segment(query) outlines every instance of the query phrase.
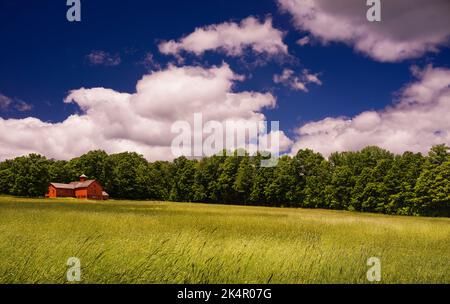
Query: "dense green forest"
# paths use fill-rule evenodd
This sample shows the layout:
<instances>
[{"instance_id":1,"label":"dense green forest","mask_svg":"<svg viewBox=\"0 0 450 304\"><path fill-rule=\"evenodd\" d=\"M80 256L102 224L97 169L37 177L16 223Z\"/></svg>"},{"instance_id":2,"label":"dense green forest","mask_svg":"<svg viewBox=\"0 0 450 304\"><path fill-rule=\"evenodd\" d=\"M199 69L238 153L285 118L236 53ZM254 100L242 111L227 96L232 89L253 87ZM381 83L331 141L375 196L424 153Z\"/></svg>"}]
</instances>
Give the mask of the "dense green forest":
<instances>
[{"instance_id":1,"label":"dense green forest","mask_svg":"<svg viewBox=\"0 0 450 304\"><path fill-rule=\"evenodd\" d=\"M310 150L301 150L293 157L283 156L276 167L268 168L260 166L262 155L238 156L236 152L230 156L214 156L196 160L180 157L171 162L147 162L145 158L135 153L124 153L109 155L103 151L93 151L69 161L51 160L35 154L0 162L0 194L35 197L45 195L49 181L68 182L76 180L82 172L90 178L99 180L112 198L137 199L274 206L333 209L407 215L450 216L450 147L439 145L432 148L427 156L406 152L402 155L396 155L377 147L368 147L358 152L342 152L332 154L328 159Z\"/></svg>"}]
</instances>

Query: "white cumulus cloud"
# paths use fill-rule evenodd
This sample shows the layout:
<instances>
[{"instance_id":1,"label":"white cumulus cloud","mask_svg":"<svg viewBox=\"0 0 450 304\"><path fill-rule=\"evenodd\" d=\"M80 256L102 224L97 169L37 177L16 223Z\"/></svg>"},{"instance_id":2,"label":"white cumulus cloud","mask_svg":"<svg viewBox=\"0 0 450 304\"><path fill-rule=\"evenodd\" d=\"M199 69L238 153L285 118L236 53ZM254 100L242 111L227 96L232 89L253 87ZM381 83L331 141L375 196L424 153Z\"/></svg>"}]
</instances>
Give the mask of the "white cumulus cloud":
<instances>
[{"instance_id":1,"label":"white cumulus cloud","mask_svg":"<svg viewBox=\"0 0 450 304\"><path fill-rule=\"evenodd\" d=\"M82 109L82 114L73 114L62 122L54 123L45 122L33 117L22 119L0 119L0 160L30 153L39 153L55 159L69 159L94 149L103 149L110 153L133 151L143 154L148 160L171 160L174 156L171 150L171 142L176 135L170 131L174 122L182 120L192 124L194 113L202 113L204 121L214 120L220 122L235 120L246 122L258 122L265 119L261 109L275 107L277 100L269 93L264 93L247 91L237 92L233 91L233 83L244 79L232 71L226 63L221 66L208 68L198 67L176 67L172 66L145 76L136 84L136 92L132 94L118 92L108 88L82 88L71 91L65 99L65 103L75 103ZM292 142L281 132L280 145L286 148Z\"/></svg>"},{"instance_id":2,"label":"white cumulus cloud","mask_svg":"<svg viewBox=\"0 0 450 304\"><path fill-rule=\"evenodd\" d=\"M5 111L16 110L21 112L30 111L33 107L32 105L22 100L16 98L12 98L4 95L0 92L0 110Z\"/></svg>"},{"instance_id":3,"label":"white cumulus cloud","mask_svg":"<svg viewBox=\"0 0 450 304\"><path fill-rule=\"evenodd\" d=\"M310 43L310 38L307 36L305 36L303 37L299 39L298 39L296 43L301 46L304 46Z\"/></svg>"},{"instance_id":4,"label":"white cumulus cloud","mask_svg":"<svg viewBox=\"0 0 450 304\"><path fill-rule=\"evenodd\" d=\"M370 145L376 145L396 153L407 151L426 153L431 146L444 143L450 145L450 69L428 66L422 70L414 68L413 73L419 79L403 88L394 104L380 111L368 111L351 118L331 117L318 121L309 123L297 129L298 138L292 149L293 154L301 148L310 148L326 155L336 151L351 151L358 150Z\"/></svg>"},{"instance_id":5,"label":"white cumulus cloud","mask_svg":"<svg viewBox=\"0 0 450 304\"><path fill-rule=\"evenodd\" d=\"M87 59L91 65L115 66L119 65L121 63L121 59L119 55L117 54L111 54L107 52L98 50L92 52L86 56Z\"/></svg>"},{"instance_id":6,"label":"white cumulus cloud","mask_svg":"<svg viewBox=\"0 0 450 304\"><path fill-rule=\"evenodd\" d=\"M407 0L381 1L381 22L369 22L366 17L367 10L366 1L356 0L342 0L338 1L322 0L277 0L281 8L293 16L294 24L299 30L308 32L313 36L324 43L331 42L342 42L352 46L358 51L363 53L378 61L387 62L393 62L420 57L428 52L437 52L440 46L448 45L450 36L450 0Z\"/></svg>"},{"instance_id":7,"label":"white cumulus cloud","mask_svg":"<svg viewBox=\"0 0 450 304\"><path fill-rule=\"evenodd\" d=\"M239 23L231 22L227 22L198 28L190 34L178 40L173 40L162 42L159 46L160 53L167 54L178 55L182 52L188 52L200 55L207 51L219 50L230 56L241 56L245 50L249 49L258 54L266 54L271 56L288 53L288 47L283 41L283 33L279 30L274 28L272 24L272 20L269 16L263 22L254 17L248 17Z\"/></svg>"},{"instance_id":8,"label":"white cumulus cloud","mask_svg":"<svg viewBox=\"0 0 450 304\"><path fill-rule=\"evenodd\" d=\"M302 73L298 75L291 69L285 68L281 74L274 74L273 81L278 84L283 84L289 87L294 90L298 90L308 92L309 90L306 85L313 83L317 85L322 85L322 81L318 78L318 74L314 74L310 73L307 69L303 69Z\"/></svg>"}]
</instances>

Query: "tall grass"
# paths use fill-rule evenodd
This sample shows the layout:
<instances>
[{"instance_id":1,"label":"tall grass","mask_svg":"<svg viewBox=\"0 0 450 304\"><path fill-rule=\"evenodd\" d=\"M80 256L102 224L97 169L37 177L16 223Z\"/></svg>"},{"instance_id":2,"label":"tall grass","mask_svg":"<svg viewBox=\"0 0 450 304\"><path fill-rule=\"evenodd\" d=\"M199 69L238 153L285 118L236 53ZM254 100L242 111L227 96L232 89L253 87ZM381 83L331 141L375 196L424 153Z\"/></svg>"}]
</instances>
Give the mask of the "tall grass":
<instances>
[{"instance_id":1,"label":"tall grass","mask_svg":"<svg viewBox=\"0 0 450 304\"><path fill-rule=\"evenodd\" d=\"M227 206L180 203L120 201L93 202L70 199L40 200L0 197L0 283L66 283L66 262L69 257L79 257L82 268L82 283L366 283L367 258L380 257L382 265L382 283L450 283L450 219L402 217L320 210L282 209L259 207Z\"/></svg>"}]
</instances>

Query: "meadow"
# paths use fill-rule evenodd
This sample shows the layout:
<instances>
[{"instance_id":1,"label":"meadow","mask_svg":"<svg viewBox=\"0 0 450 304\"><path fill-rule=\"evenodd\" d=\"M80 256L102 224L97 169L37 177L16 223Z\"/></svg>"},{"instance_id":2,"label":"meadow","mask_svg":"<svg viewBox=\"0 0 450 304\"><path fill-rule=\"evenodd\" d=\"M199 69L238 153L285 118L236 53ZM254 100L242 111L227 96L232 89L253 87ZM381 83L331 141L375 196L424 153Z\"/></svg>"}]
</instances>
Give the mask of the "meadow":
<instances>
[{"instance_id":1,"label":"meadow","mask_svg":"<svg viewBox=\"0 0 450 304\"><path fill-rule=\"evenodd\" d=\"M403 217L341 211L255 207L182 203L131 201L110 201L96 202L71 199L30 199L1 196L0 201L0 283L66 283L67 259L75 256L81 260L82 283L320 283L369 283L366 277L368 257L377 257L381 259L382 273L381 283L450 283L450 218Z\"/></svg>"}]
</instances>

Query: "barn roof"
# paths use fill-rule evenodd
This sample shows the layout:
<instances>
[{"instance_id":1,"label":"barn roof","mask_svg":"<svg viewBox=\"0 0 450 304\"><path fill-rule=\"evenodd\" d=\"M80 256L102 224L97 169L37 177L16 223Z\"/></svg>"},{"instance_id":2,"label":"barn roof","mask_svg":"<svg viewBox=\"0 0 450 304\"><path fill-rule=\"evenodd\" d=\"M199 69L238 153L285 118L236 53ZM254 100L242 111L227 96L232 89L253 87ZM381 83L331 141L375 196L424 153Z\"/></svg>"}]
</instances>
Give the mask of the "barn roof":
<instances>
[{"instance_id":1,"label":"barn roof","mask_svg":"<svg viewBox=\"0 0 450 304\"><path fill-rule=\"evenodd\" d=\"M94 182L96 181L94 180L86 180L88 181L80 182L71 182L70 184L74 186L74 189L81 188L85 188L89 186Z\"/></svg>"},{"instance_id":2,"label":"barn roof","mask_svg":"<svg viewBox=\"0 0 450 304\"><path fill-rule=\"evenodd\" d=\"M71 189L71 190L75 189L73 185L69 184L57 183L49 183L53 186L58 189Z\"/></svg>"},{"instance_id":3,"label":"barn roof","mask_svg":"<svg viewBox=\"0 0 450 304\"><path fill-rule=\"evenodd\" d=\"M90 186L96 180L87 180L89 181L81 182L71 182L70 184L56 183L49 183L53 186L58 189L68 189L73 190L81 188L86 188Z\"/></svg>"}]
</instances>

